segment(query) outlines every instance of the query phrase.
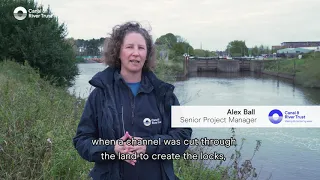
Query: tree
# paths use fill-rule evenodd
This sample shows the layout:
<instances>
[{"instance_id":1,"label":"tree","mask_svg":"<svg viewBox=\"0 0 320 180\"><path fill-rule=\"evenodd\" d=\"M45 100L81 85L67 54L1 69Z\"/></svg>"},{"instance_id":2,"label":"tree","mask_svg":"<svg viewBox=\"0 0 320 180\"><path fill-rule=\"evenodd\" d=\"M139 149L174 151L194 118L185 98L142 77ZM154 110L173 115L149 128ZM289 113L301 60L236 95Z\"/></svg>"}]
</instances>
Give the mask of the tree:
<instances>
[{"instance_id":1,"label":"tree","mask_svg":"<svg viewBox=\"0 0 320 180\"><path fill-rule=\"evenodd\" d=\"M193 54L194 49L193 48L186 40L179 35L175 35L172 33L168 33L164 35L163 35L156 39L155 44L162 50L170 50L169 57L170 58L172 59L177 56L181 56L185 53Z\"/></svg>"},{"instance_id":2,"label":"tree","mask_svg":"<svg viewBox=\"0 0 320 180\"><path fill-rule=\"evenodd\" d=\"M9 59L21 63L27 61L30 66L38 70L41 77L49 80L59 86L71 86L75 76L79 74L79 71L77 67L75 55L72 45L66 40L67 30L65 24L58 24L58 18L53 15L49 6L45 13L53 18L26 18L23 20L18 20L14 18L13 13L14 9L19 6L25 7L27 9L40 9L44 10L43 6L39 6L32 0L21 1L15 0L5 0L1 1L0 10L2 16L0 19L0 35L1 39L0 44L0 60Z\"/></svg>"},{"instance_id":3,"label":"tree","mask_svg":"<svg viewBox=\"0 0 320 180\"><path fill-rule=\"evenodd\" d=\"M176 34L177 43L182 42L187 43L187 40L182 37L183 36L177 35Z\"/></svg>"},{"instance_id":4,"label":"tree","mask_svg":"<svg viewBox=\"0 0 320 180\"><path fill-rule=\"evenodd\" d=\"M77 47L78 49L82 48L84 50L81 52L77 51L77 55L82 56L82 55L89 56L100 56L101 54L100 47L104 47L105 42L104 42L106 38L100 37L102 38L97 39L93 39L95 38L89 40L77 39L76 41Z\"/></svg>"},{"instance_id":5,"label":"tree","mask_svg":"<svg viewBox=\"0 0 320 180\"><path fill-rule=\"evenodd\" d=\"M170 48L172 48L174 45L175 44L177 43L177 39L175 35L171 33L166 33L168 34L163 35L157 39L156 39L155 43L158 45L166 45Z\"/></svg>"},{"instance_id":6,"label":"tree","mask_svg":"<svg viewBox=\"0 0 320 180\"><path fill-rule=\"evenodd\" d=\"M194 56L201 57L205 57L206 55L205 51L201 49L195 49L194 52Z\"/></svg>"},{"instance_id":7,"label":"tree","mask_svg":"<svg viewBox=\"0 0 320 180\"><path fill-rule=\"evenodd\" d=\"M99 48L98 48L101 44L100 45L99 40L93 39L92 39L88 41L86 49L87 53L88 54L92 56L96 56L99 55Z\"/></svg>"},{"instance_id":8,"label":"tree","mask_svg":"<svg viewBox=\"0 0 320 180\"><path fill-rule=\"evenodd\" d=\"M234 41L229 42L228 47L227 45L227 50L225 51L229 52L230 55L234 57L243 56L248 55L248 49L245 43L245 41L234 40Z\"/></svg>"},{"instance_id":9,"label":"tree","mask_svg":"<svg viewBox=\"0 0 320 180\"><path fill-rule=\"evenodd\" d=\"M74 38L70 38L66 39L67 43L69 43L72 47L74 54L77 54L78 50L78 48L76 44L76 42Z\"/></svg>"},{"instance_id":10,"label":"tree","mask_svg":"<svg viewBox=\"0 0 320 180\"><path fill-rule=\"evenodd\" d=\"M194 52L194 56L201 57L211 57L216 56L218 55L214 52L207 50L199 49L195 49Z\"/></svg>"},{"instance_id":11,"label":"tree","mask_svg":"<svg viewBox=\"0 0 320 180\"><path fill-rule=\"evenodd\" d=\"M256 46L254 46L251 50L251 55L254 56L258 56L259 54L259 48Z\"/></svg>"}]
</instances>

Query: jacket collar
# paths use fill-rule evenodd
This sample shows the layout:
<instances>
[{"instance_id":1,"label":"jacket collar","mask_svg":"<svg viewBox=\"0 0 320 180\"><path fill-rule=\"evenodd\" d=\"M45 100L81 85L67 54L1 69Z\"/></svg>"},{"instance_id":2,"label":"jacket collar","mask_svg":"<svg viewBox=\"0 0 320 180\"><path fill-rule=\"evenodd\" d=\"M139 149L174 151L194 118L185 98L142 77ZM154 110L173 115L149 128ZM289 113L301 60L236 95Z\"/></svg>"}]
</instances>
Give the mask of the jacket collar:
<instances>
[{"instance_id":1,"label":"jacket collar","mask_svg":"<svg viewBox=\"0 0 320 180\"><path fill-rule=\"evenodd\" d=\"M146 71L142 73L141 89L145 92L151 92L153 88L160 95L164 95L168 90L172 91L174 90L174 86L159 79L156 76L152 71ZM111 85L115 82L119 82L122 78L120 74L120 70L116 68L111 67L107 67L106 69L102 71L97 73L89 82L92 86L100 88L105 89Z\"/></svg>"},{"instance_id":2,"label":"jacket collar","mask_svg":"<svg viewBox=\"0 0 320 180\"><path fill-rule=\"evenodd\" d=\"M139 92L148 93L150 93L154 88L154 87L147 76L143 74L141 79ZM126 83L122 76L121 77L120 70L119 71L118 69L114 71L114 76L113 74L115 82L121 86L121 85L125 85L126 87Z\"/></svg>"}]
</instances>

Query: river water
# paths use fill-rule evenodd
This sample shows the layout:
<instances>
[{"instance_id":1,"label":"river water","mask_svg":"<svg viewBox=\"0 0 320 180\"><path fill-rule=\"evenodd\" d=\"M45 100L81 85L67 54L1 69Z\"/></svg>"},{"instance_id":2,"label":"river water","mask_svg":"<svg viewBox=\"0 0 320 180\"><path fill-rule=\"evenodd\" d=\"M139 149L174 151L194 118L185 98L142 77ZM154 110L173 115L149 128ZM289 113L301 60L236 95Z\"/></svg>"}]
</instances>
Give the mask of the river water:
<instances>
[{"instance_id":1,"label":"river water","mask_svg":"<svg viewBox=\"0 0 320 180\"><path fill-rule=\"evenodd\" d=\"M244 72L240 73L195 73L185 80L176 82L176 87L175 92L182 104L189 105L209 105L213 106L226 105L263 105L267 106L278 105L320 105L320 90L308 89L295 86L292 82L267 75L259 75L249 72ZM261 147L252 160L253 166L258 169L259 179L266 179L271 175L271 179L280 180L320 180L320 129L314 128L236 128L236 137L239 143L241 138L245 138L244 144L241 153L243 160L251 158L253 154L256 144L256 140L261 140ZM84 98L88 97L91 87L88 83L92 76L106 67L103 64L79 64L79 68L81 73L77 78L73 87L68 90ZM213 138L230 138L232 134L229 128L200 128L198 129L194 128L193 137L202 138L202 137ZM232 152L231 149L216 147L214 150L225 154L228 160ZM215 165L217 162L212 161L211 164Z\"/></svg>"}]
</instances>

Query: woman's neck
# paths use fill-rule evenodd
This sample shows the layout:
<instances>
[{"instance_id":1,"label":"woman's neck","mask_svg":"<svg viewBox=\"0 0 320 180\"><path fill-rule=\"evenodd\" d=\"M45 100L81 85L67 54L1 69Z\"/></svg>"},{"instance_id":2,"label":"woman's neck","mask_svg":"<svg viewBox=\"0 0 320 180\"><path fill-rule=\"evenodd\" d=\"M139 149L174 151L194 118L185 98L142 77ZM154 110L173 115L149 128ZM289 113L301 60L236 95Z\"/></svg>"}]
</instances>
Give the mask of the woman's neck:
<instances>
[{"instance_id":1,"label":"woman's neck","mask_svg":"<svg viewBox=\"0 0 320 180\"><path fill-rule=\"evenodd\" d=\"M142 72L131 73L131 72L121 70L120 73L123 78L125 81L125 82L129 83L133 83L140 82L141 80L141 78Z\"/></svg>"}]
</instances>

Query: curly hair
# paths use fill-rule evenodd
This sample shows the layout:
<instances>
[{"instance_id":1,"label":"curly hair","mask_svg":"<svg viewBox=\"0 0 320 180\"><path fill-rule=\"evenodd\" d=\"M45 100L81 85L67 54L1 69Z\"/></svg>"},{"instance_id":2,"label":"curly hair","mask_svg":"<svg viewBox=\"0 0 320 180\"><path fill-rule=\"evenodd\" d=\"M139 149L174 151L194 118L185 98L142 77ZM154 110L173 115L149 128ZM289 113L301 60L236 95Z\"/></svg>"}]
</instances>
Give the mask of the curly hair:
<instances>
[{"instance_id":1,"label":"curly hair","mask_svg":"<svg viewBox=\"0 0 320 180\"><path fill-rule=\"evenodd\" d=\"M106 38L104 46L104 63L109 66L112 67L121 68L121 61L119 57L122 44L126 35L129 33L134 32L141 34L144 38L146 42L147 49L147 53L146 60L143 67L142 71L148 71L153 69L155 65L155 57L156 55L152 37L144 27L143 29L140 23L136 22L127 22L123 24L115 26L112 31L109 38Z\"/></svg>"}]
</instances>

